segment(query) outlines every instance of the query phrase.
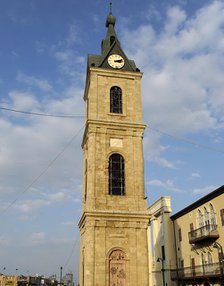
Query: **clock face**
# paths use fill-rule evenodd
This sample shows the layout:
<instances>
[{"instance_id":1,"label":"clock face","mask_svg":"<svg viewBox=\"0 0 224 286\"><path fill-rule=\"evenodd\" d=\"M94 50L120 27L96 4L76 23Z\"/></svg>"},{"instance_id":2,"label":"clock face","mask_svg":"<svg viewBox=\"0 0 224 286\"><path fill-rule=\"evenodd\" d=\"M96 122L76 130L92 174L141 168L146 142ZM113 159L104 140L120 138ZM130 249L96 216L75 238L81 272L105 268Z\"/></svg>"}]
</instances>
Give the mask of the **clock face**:
<instances>
[{"instance_id":1,"label":"clock face","mask_svg":"<svg viewBox=\"0 0 224 286\"><path fill-rule=\"evenodd\" d=\"M117 54L113 54L108 57L108 62L111 67L117 69L121 69L124 65L125 62L124 61L123 57Z\"/></svg>"}]
</instances>

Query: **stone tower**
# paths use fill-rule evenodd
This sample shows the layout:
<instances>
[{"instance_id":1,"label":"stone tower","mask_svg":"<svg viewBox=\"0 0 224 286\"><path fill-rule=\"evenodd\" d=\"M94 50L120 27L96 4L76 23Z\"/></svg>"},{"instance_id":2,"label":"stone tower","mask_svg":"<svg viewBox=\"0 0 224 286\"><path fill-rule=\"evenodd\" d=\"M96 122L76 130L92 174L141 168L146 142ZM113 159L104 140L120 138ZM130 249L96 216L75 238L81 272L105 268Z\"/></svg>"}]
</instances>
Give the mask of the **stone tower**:
<instances>
[{"instance_id":1,"label":"stone tower","mask_svg":"<svg viewBox=\"0 0 224 286\"><path fill-rule=\"evenodd\" d=\"M110 11L106 21L107 34L101 45L101 55L88 55L86 83L84 96L85 104L85 129L82 143L84 162L82 207L82 216L79 223L81 237L80 246L80 286L148 286L148 260L147 227L149 219L147 212L147 203L144 192L144 167L142 142L145 126L142 122L141 88L140 83L142 74L136 67L135 63L127 57L122 49L114 28L115 24L115 18Z\"/></svg>"}]
</instances>

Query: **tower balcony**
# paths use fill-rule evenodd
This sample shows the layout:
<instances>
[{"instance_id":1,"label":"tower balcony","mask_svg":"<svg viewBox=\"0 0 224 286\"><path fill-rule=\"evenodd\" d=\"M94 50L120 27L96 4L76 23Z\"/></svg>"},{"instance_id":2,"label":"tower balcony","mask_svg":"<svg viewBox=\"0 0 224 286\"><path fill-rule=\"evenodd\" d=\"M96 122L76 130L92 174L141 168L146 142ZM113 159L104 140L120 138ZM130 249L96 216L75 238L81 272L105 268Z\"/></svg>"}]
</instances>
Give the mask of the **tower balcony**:
<instances>
[{"instance_id":1,"label":"tower balcony","mask_svg":"<svg viewBox=\"0 0 224 286\"><path fill-rule=\"evenodd\" d=\"M188 233L189 237L189 243L197 243L206 240L210 240L219 238L219 235L217 229L217 225L215 224L209 224L194 230L193 230Z\"/></svg>"}]
</instances>

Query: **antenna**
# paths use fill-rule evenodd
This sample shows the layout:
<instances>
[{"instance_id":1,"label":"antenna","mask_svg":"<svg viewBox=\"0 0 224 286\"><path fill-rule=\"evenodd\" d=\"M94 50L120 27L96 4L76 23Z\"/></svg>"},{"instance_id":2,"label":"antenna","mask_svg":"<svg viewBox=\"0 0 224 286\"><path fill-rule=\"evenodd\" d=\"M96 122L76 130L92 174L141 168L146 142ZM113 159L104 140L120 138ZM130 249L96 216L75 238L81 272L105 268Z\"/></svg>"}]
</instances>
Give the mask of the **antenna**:
<instances>
[{"instance_id":1,"label":"antenna","mask_svg":"<svg viewBox=\"0 0 224 286\"><path fill-rule=\"evenodd\" d=\"M109 3L110 7L110 14L112 14L112 2Z\"/></svg>"}]
</instances>

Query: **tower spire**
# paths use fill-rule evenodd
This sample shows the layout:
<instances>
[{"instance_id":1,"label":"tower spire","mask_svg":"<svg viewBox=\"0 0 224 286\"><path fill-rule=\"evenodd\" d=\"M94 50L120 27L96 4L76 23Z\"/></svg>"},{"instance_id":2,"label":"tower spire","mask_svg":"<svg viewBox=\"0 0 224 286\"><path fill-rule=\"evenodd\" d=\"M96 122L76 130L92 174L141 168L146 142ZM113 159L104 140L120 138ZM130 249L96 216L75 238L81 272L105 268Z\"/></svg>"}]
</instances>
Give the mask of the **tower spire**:
<instances>
[{"instance_id":1,"label":"tower spire","mask_svg":"<svg viewBox=\"0 0 224 286\"><path fill-rule=\"evenodd\" d=\"M116 19L112 14L112 2L110 2L109 5L109 13L106 19L106 23L105 25L107 29L107 32L105 40L102 41L102 54L104 54L109 50L111 46L115 41L115 40L118 41L116 33L114 27L115 27Z\"/></svg>"}]
</instances>

